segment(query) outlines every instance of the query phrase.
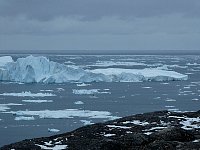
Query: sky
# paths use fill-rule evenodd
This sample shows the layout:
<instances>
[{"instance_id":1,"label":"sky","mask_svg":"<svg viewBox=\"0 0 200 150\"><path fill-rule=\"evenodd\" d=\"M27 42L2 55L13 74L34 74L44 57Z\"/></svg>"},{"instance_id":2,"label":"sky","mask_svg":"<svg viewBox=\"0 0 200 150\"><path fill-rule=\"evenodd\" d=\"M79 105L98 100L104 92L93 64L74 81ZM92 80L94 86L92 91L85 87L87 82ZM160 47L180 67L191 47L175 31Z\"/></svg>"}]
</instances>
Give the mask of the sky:
<instances>
[{"instance_id":1,"label":"sky","mask_svg":"<svg viewBox=\"0 0 200 150\"><path fill-rule=\"evenodd\" d=\"M86 50L168 50L200 50L200 0L0 0L0 50Z\"/></svg>"}]
</instances>

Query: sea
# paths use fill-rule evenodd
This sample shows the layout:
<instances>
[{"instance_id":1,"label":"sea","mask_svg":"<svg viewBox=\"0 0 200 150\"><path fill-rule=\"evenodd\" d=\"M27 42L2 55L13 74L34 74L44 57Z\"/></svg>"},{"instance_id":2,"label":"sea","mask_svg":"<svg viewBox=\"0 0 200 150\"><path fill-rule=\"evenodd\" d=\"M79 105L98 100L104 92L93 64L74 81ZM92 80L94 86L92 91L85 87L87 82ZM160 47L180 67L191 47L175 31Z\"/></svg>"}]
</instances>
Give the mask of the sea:
<instances>
[{"instance_id":1,"label":"sea","mask_svg":"<svg viewBox=\"0 0 200 150\"><path fill-rule=\"evenodd\" d=\"M195 111L200 110L200 53L197 51L167 51L163 52L157 51L102 51L58 51L1 51L0 56L11 56L15 60L32 55L36 57L41 56L47 57L49 60L63 64L84 69L115 68L134 69L159 68L170 71L174 71L188 76L188 80L184 81L163 81L125 82L98 82L82 83L78 82L62 83L54 83L50 84L44 83L28 83L6 82L0 82L0 147L8 144L26 139L55 135L71 131L82 126L100 122L104 122L109 120L140 113L164 110L183 112L188 111Z\"/></svg>"}]
</instances>

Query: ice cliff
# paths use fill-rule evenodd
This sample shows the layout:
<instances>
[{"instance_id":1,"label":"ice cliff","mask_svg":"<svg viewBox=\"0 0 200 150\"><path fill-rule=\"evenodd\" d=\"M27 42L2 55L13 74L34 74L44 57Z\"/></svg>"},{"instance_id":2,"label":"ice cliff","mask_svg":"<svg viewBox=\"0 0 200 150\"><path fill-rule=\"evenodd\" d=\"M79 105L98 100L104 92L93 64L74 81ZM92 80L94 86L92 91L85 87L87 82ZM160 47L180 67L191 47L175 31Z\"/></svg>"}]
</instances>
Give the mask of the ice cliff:
<instances>
[{"instance_id":1,"label":"ice cliff","mask_svg":"<svg viewBox=\"0 0 200 150\"><path fill-rule=\"evenodd\" d=\"M76 68L68 66L55 62L51 61L45 57L39 56L40 57L29 56L25 58L19 58L14 62L10 56L0 57L0 81L9 81L29 83L35 83L33 82L40 83L38 82L47 83L60 83L77 81L80 82L130 82L153 81L166 81L183 80L187 80L189 76L178 73L174 71L169 71L155 68L139 69L132 69L112 68L102 69L88 70L90 69L85 70L81 68L76 67Z\"/></svg>"}]
</instances>

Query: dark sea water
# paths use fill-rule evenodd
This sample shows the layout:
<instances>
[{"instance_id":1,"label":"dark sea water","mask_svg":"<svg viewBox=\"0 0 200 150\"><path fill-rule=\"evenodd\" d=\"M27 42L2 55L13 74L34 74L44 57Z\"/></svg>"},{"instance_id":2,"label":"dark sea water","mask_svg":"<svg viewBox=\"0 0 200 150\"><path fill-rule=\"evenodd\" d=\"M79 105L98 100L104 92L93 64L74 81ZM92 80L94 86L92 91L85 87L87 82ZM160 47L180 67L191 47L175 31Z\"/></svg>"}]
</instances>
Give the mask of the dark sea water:
<instances>
[{"instance_id":1,"label":"dark sea water","mask_svg":"<svg viewBox=\"0 0 200 150\"><path fill-rule=\"evenodd\" d=\"M135 114L160 110L183 111L196 111L200 109L200 54L192 55L185 54L183 55L174 55L170 54L166 55L109 55L69 55L63 54L59 55L53 54L33 54L36 55L41 55L46 57L53 61L66 64L67 65L80 67L84 69L107 68L122 68L137 69L161 67L168 67L168 69L184 74L187 74L190 78L186 81L153 82L121 83L123 82L112 83L107 83L103 82L95 83L90 83L86 86L79 86L80 83L47 84L38 83L32 84L24 84L5 82L0 82L0 94L5 93L19 93L27 91L33 93L50 93L57 96L43 97L34 97L6 96L0 95L0 146L25 139L45 136L49 136L73 130L86 124L106 121L113 118L126 116ZM53 110L54 112L66 109L74 109L77 114L70 118L59 118L55 119L49 118L42 118L37 115L33 115L34 120L16 120L16 116L11 112L22 111L36 111ZM110 113L110 118L102 116L102 118L87 117L78 117L84 112L78 112L78 110L84 110L100 112L105 111ZM72 90L84 89L98 89L104 93L88 94L74 94ZM36 103L22 101L25 100L50 100L53 102ZM18 58L28 56L28 54L10 54L15 61ZM48 129L56 129L61 130L58 132L49 132ZM7 109L3 111L1 107L5 107L6 105ZM80 100L82 104L75 104ZM32 115L25 115L25 117L32 117ZM139 65L133 63L143 63Z\"/></svg>"}]
</instances>

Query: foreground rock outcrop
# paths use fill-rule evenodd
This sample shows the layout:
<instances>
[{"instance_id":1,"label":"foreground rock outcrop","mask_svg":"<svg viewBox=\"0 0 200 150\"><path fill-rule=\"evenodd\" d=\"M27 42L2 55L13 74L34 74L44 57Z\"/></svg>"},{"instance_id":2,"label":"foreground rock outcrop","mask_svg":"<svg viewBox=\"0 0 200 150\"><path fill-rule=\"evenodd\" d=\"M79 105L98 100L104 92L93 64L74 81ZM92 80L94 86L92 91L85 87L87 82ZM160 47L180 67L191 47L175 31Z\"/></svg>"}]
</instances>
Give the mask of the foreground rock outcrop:
<instances>
[{"instance_id":1,"label":"foreground rock outcrop","mask_svg":"<svg viewBox=\"0 0 200 150\"><path fill-rule=\"evenodd\" d=\"M18 150L28 149L32 150L43 149L54 149L89 150L143 150L156 149L163 150L176 149L180 150L195 149L200 149L200 111L195 112L191 112L181 113L164 111L155 112L135 115L103 123L99 123L82 127L71 132L66 133L49 137L45 137L27 140L12 144L4 146L0 150L4 150L13 149Z\"/></svg>"}]
</instances>

